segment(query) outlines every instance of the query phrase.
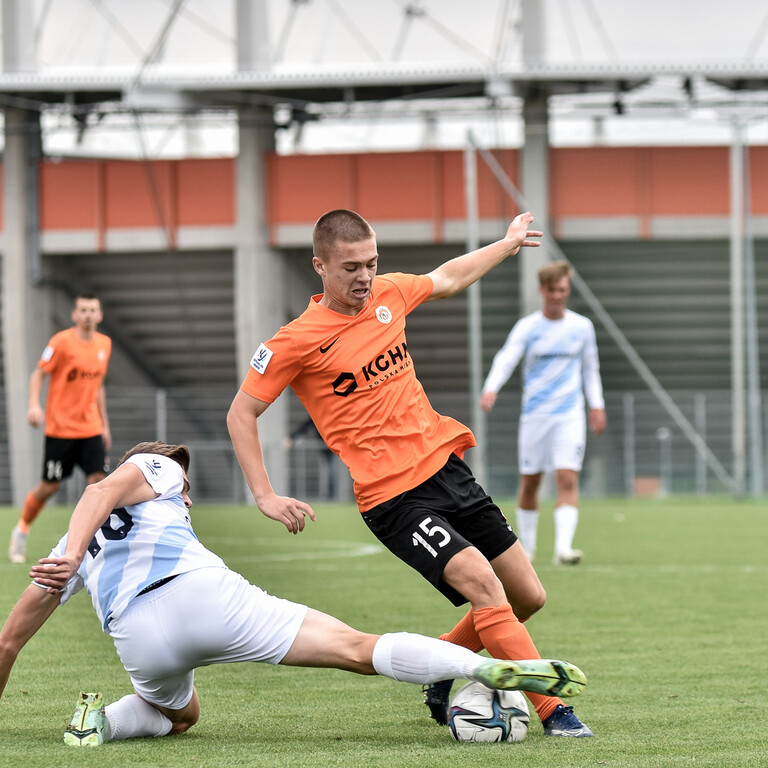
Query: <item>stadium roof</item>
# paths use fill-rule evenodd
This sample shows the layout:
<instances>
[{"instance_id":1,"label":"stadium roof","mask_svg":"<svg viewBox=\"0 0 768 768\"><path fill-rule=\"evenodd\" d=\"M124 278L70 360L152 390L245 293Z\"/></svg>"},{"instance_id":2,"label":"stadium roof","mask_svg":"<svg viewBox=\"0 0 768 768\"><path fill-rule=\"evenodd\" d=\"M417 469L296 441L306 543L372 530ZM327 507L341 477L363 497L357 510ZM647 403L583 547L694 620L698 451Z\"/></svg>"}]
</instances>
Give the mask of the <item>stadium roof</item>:
<instances>
[{"instance_id":1,"label":"stadium roof","mask_svg":"<svg viewBox=\"0 0 768 768\"><path fill-rule=\"evenodd\" d=\"M234 131L233 108L247 103L271 108L287 151L344 148L381 148L376 132L379 128L392 146L401 140L414 145L447 145L474 123L501 145L518 143L522 100L536 90L549 96L553 141L581 124L582 143L621 142L622 128L629 128L625 141L637 142L638 132L668 141L697 143L695 126L718 127L723 140L734 117L748 121L757 141L768 128L768 33L768 11L751 1L733 0L725 14L721 3L701 0L694 5L678 2L615 0L424 0L266 0L262 3L210 0L4 0L4 72L0 77L0 105L26 107L43 111L47 151L98 151L98 136L127 124L135 143L136 127L163 135L168 149L173 131L200 132L220 130ZM237 39L246 25L252 34L254 55L245 63ZM678 129L657 131L659 121L671 122ZM30 41L22 50L17 40Z\"/></svg>"}]
</instances>

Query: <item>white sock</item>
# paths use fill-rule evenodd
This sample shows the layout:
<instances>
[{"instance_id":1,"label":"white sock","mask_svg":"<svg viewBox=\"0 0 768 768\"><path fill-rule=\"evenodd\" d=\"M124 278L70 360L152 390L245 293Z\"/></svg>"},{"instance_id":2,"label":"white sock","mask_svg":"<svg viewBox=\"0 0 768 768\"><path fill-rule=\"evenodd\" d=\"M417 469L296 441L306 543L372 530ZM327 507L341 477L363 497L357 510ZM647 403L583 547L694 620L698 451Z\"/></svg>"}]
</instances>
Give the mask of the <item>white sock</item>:
<instances>
[{"instance_id":1,"label":"white sock","mask_svg":"<svg viewBox=\"0 0 768 768\"><path fill-rule=\"evenodd\" d=\"M378 674L400 681L421 684L425 684L448 679L467 678L480 662L487 662L487 658L455 644L413 633L400 632L383 634L375 645L372 656L373 666Z\"/></svg>"},{"instance_id":2,"label":"white sock","mask_svg":"<svg viewBox=\"0 0 768 768\"><path fill-rule=\"evenodd\" d=\"M577 528L579 515L578 508L572 505L561 505L556 508L554 512L555 538L555 553L567 553L571 551L574 537Z\"/></svg>"},{"instance_id":3,"label":"white sock","mask_svg":"<svg viewBox=\"0 0 768 768\"><path fill-rule=\"evenodd\" d=\"M538 510L528 510L517 507L516 514L516 519L517 527L516 532L520 541L527 553L531 556L535 555L537 544L537 532L539 516Z\"/></svg>"},{"instance_id":4,"label":"white sock","mask_svg":"<svg viewBox=\"0 0 768 768\"><path fill-rule=\"evenodd\" d=\"M135 694L130 694L105 707L105 713L110 724L111 732L110 740L115 740L139 737L157 737L167 735L172 727L171 721L162 713Z\"/></svg>"}]
</instances>

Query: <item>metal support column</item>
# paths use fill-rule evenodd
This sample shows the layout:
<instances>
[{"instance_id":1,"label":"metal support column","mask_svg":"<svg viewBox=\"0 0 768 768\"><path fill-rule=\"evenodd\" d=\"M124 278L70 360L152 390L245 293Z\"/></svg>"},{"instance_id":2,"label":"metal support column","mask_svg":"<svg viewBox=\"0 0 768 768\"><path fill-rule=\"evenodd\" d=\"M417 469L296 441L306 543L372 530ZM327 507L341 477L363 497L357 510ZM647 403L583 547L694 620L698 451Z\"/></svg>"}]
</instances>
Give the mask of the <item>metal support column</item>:
<instances>
[{"instance_id":1,"label":"metal support column","mask_svg":"<svg viewBox=\"0 0 768 768\"><path fill-rule=\"evenodd\" d=\"M525 87L521 95L523 99L524 143L520 155L521 192L535 218L533 226L550 234L549 215L549 189L548 90L544 85L532 84ZM541 300L537 273L552 257L544 241L539 249L521 248L518 255L520 270L520 302L522 315L528 314L540 308ZM523 35L523 56L525 65L534 67L542 62L544 47L544 8L540 0L523 0Z\"/></svg>"},{"instance_id":2,"label":"metal support column","mask_svg":"<svg viewBox=\"0 0 768 768\"><path fill-rule=\"evenodd\" d=\"M3 162L2 320L5 403L7 417L12 504L20 507L26 494L39 478L42 441L26 422L29 377L47 336L46 304L38 287L42 271L39 245L38 170L41 148L39 112L9 106L5 111L5 144ZM32 5L24 0L4 0L2 4L3 41L3 66L5 73L26 73L35 70L34 22Z\"/></svg>"},{"instance_id":3,"label":"metal support column","mask_svg":"<svg viewBox=\"0 0 768 768\"><path fill-rule=\"evenodd\" d=\"M243 106L238 111L239 147L236 168L237 223L234 268L236 345L240 378L244 377L250 360L260 343L268 339L283 323L284 274L281 258L270 246L266 209L266 155L275 149L274 124L271 109L257 106ZM259 418L260 434L265 462L273 485L278 493L289 494L288 455L283 446L288 430L287 400L282 396ZM237 0L238 67L242 71L261 69L268 67L267 11L266 4ZM245 492L248 503L253 502L250 492Z\"/></svg>"},{"instance_id":4,"label":"metal support column","mask_svg":"<svg viewBox=\"0 0 768 768\"><path fill-rule=\"evenodd\" d=\"M737 122L734 126L730 155L730 186L731 208L730 267L731 333L732 438L732 454L733 466L732 475L737 495L743 495L745 488L746 460L745 360L744 279L744 200L743 151L741 127Z\"/></svg>"}]
</instances>

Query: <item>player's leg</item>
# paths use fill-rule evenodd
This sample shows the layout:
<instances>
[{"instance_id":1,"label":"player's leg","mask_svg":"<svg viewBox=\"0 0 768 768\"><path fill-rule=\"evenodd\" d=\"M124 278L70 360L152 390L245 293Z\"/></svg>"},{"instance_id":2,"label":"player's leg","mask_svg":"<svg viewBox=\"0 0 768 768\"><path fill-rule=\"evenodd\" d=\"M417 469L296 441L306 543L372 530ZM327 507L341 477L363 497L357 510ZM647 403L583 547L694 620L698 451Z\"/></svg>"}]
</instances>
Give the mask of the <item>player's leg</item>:
<instances>
[{"instance_id":1,"label":"player's leg","mask_svg":"<svg viewBox=\"0 0 768 768\"><path fill-rule=\"evenodd\" d=\"M505 589L489 563L512 547L518 539L499 509L477 483L464 462L453 455L440 472L428 481L404 495L363 514L363 519L381 542L401 559L415 569L457 606L470 602L472 606L471 619L474 631L465 616L460 623L463 632L455 628L448 635L460 641L459 634L474 648L484 647L497 659L535 659L540 657L526 629L516 616L507 600ZM441 686L439 701L429 709L438 722L445 722L450 685ZM549 707L534 702L543 717L549 716L560 702L551 697ZM427 693L427 705L436 686L431 686ZM537 602L529 598L529 612Z\"/></svg>"},{"instance_id":2,"label":"player's leg","mask_svg":"<svg viewBox=\"0 0 768 768\"><path fill-rule=\"evenodd\" d=\"M463 592L472 604L472 614L476 631L486 649L494 658L507 659L539 659L540 655L527 630L515 615L507 600L503 585L494 572L491 565L477 549L469 548L455 555L445 568L444 577L447 582L458 589L459 583ZM563 703L557 697L530 692L528 696L545 728L545 732L549 732L548 721L562 711ZM583 726L583 733L575 733L579 729L574 726L571 733L561 732L551 734L567 736L592 735L587 726ZM570 710L569 715L577 720Z\"/></svg>"},{"instance_id":3,"label":"player's leg","mask_svg":"<svg viewBox=\"0 0 768 768\"><path fill-rule=\"evenodd\" d=\"M504 587L504 591L516 617L523 622L543 607L546 601L546 592L522 545L518 541L501 554L491 561L491 566Z\"/></svg>"},{"instance_id":4,"label":"player's leg","mask_svg":"<svg viewBox=\"0 0 768 768\"><path fill-rule=\"evenodd\" d=\"M571 565L578 564L582 558L582 552L573 548L573 542L577 528L579 516L578 503L578 472L572 469L561 468L556 471L557 497L557 504L554 514L555 541L554 564L559 565Z\"/></svg>"},{"instance_id":5,"label":"player's leg","mask_svg":"<svg viewBox=\"0 0 768 768\"><path fill-rule=\"evenodd\" d=\"M557 429L553 431L552 452L557 490L557 503L554 515L555 539L554 564L559 565L573 565L579 563L583 556L581 551L573 549L573 542L578 524L579 515L578 504L578 485L586 441L586 418L582 415L565 419L557 424Z\"/></svg>"},{"instance_id":6,"label":"player's leg","mask_svg":"<svg viewBox=\"0 0 768 768\"><path fill-rule=\"evenodd\" d=\"M296 666L329 667L364 674L379 674L403 682L426 684L446 679L463 678L475 680L493 688L550 691L555 688L567 695L577 695L586 683L582 672L566 662L534 659L519 661L489 659L460 646L418 634L405 632L389 633L380 636L359 632L333 617L310 608L293 644L280 664Z\"/></svg>"},{"instance_id":7,"label":"player's leg","mask_svg":"<svg viewBox=\"0 0 768 768\"><path fill-rule=\"evenodd\" d=\"M110 634L123 665L130 677L135 692L105 707L104 714L108 724L107 740L162 736L184 732L199 720L200 704L194 685L194 668L233 659L257 632L264 615L269 619L269 610L259 611L261 596L265 594L228 569L214 567L194 569L137 596L110 624ZM189 622L189 616L195 616L195 622Z\"/></svg>"},{"instance_id":8,"label":"player's leg","mask_svg":"<svg viewBox=\"0 0 768 768\"><path fill-rule=\"evenodd\" d=\"M68 746L79 747L99 746L107 741L164 736L170 734L182 733L197 722L200 712L196 690L188 705L178 710L169 709L150 704L136 694L126 695L117 701L105 706L100 693L80 693L73 717L64 734L64 741Z\"/></svg>"},{"instance_id":9,"label":"player's leg","mask_svg":"<svg viewBox=\"0 0 768 768\"><path fill-rule=\"evenodd\" d=\"M178 709L174 709L147 702L137 695L129 695L109 706L106 709L110 722L115 723L124 715L130 711L136 723L136 727L141 727L145 732L139 733L121 729L116 730L114 724L112 739L130 738L136 736L156 736L183 733L199 721L200 711L199 697L196 690L193 686L192 697L186 705Z\"/></svg>"},{"instance_id":10,"label":"player's leg","mask_svg":"<svg viewBox=\"0 0 768 768\"><path fill-rule=\"evenodd\" d=\"M518 461L519 475L518 506L516 512L516 532L531 562L535 560L537 545L537 535L539 516L538 494L544 471L548 470L549 444L550 436L547 423L543 421L523 418L520 423L518 434Z\"/></svg>"},{"instance_id":11,"label":"player's leg","mask_svg":"<svg viewBox=\"0 0 768 768\"><path fill-rule=\"evenodd\" d=\"M534 474L520 475L519 481L518 504L516 511L516 532L520 540L521 545L530 562L534 562L537 548L537 534L539 517L538 500L538 491L543 477L541 473Z\"/></svg>"},{"instance_id":12,"label":"player's leg","mask_svg":"<svg viewBox=\"0 0 768 768\"><path fill-rule=\"evenodd\" d=\"M11 534L8 553L11 562L21 563L25 562L27 541L31 526L47 502L58 490L62 480L70 475L74 466L74 456L72 450L72 441L68 440L46 437L45 441L42 476L40 483L27 494L19 519Z\"/></svg>"},{"instance_id":13,"label":"player's leg","mask_svg":"<svg viewBox=\"0 0 768 768\"><path fill-rule=\"evenodd\" d=\"M98 482L106 477L107 471L107 460L102 435L92 437L83 439L77 441L77 452L76 463L82 469L86 476L86 484L92 484Z\"/></svg>"}]
</instances>

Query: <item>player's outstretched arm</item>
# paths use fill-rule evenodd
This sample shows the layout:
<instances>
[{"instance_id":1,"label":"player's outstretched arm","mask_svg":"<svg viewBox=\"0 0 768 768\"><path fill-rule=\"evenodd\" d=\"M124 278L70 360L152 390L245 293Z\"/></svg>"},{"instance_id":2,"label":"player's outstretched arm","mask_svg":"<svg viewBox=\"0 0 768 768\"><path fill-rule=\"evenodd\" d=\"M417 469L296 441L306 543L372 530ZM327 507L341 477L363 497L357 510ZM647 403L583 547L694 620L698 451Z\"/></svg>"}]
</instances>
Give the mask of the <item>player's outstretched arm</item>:
<instances>
[{"instance_id":1,"label":"player's outstretched arm","mask_svg":"<svg viewBox=\"0 0 768 768\"><path fill-rule=\"evenodd\" d=\"M52 614L59 604L60 595L49 594L46 590L32 584L27 587L12 610L0 633L0 697L7 683L11 670L20 651Z\"/></svg>"},{"instance_id":2,"label":"player's outstretched arm","mask_svg":"<svg viewBox=\"0 0 768 768\"><path fill-rule=\"evenodd\" d=\"M239 390L232 402L227 417L227 426L240 467L260 511L269 518L284 524L289 532L296 534L304 529L307 516L314 521L315 513L309 504L296 499L277 495L271 485L264 461L257 424L258 418L267 408L268 404Z\"/></svg>"},{"instance_id":3,"label":"player's outstretched arm","mask_svg":"<svg viewBox=\"0 0 768 768\"><path fill-rule=\"evenodd\" d=\"M429 274L433 283L433 290L428 300L450 297L465 289L507 258L517 253L521 247L539 247L540 241L531 238L541 238L544 232L529 229L529 225L533 222L533 216L529 211L518 215L511 223L504 238L479 249L447 261Z\"/></svg>"},{"instance_id":4,"label":"player's outstretched arm","mask_svg":"<svg viewBox=\"0 0 768 768\"><path fill-rule=\"evenodd\" d=\"M62 590L78 569L96 532L106 521L114 509L153 500L157 494L136 465L128 463L121 466L113 473L102 480L86 487L71 516L68 529L66 551L61 557L45 557L30 569L30 575L37 583L48 587L50 591Z\"/></svg>"}]
</instances>

